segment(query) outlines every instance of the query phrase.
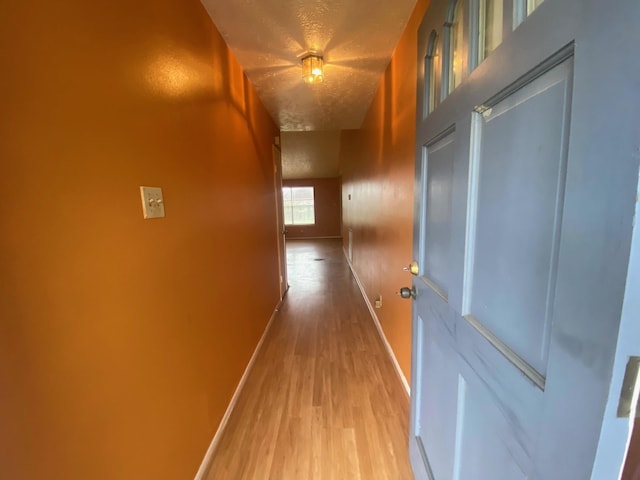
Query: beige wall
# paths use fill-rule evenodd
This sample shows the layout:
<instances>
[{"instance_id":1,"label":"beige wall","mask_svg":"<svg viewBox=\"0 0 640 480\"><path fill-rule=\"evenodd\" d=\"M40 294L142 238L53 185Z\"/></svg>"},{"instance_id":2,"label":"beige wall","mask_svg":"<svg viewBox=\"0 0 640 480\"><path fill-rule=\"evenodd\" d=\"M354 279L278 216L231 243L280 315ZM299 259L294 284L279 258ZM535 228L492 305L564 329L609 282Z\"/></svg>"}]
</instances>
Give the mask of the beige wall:
<instances>
[{"instance_id":1,"label":"beige wall","mask_svg":"<svg viewBox=\"0 0 640 480\"><path fill-rule=\"evenodd\" d=\"M380 293L383 298L383 307L376 311L385 334L407 379L410 380L411 348L411 303L395 295L401 286L410 286L411 277L401 269L412 260L413 190L416 99L417 30L429 0L418 0L415 10L401 39L365 119L362 130L343 131L341 145L341 170L343 181L343 236L346 248L349 228L353 233L353 264L372 304Z\"/></svg>"},{"instance_id":2,"label":"beige wall","mask_svg":"<svg viewBox=\"0 0 640 480\"><path fill-rule=\"evenodd\" d=\"M334 178L339 176L340 142L340 131L300 131L296 132L282 131L281 136L282 148L283 178L292 179Z\"/></svg>"},{"instance_id":3,"label":"beige wall","mask_svg":"<svg viewBox=\"0 0 640 480\"><path fill-rule=\"evenodd\" d=\"M310 186L314 187L315 225L289 225L286 227L287 231L286 239L310 238L341 237L341 183L340 178L320 178L313 179L284 180L283 185L292 187L297 186Z\"/></svg>"},{"instance_id":4,"label":"beige wall","mask_svg":"<svg viewBox=\"0 0 640 480\"><path fill-rule=\"evenodd\" d=\"M161 480L192 479L278 299L275 200L271 145L277 130L198 0L135 1L111 0L53 2L38 0L27 2L5 2L0 10L1 104L0 133L0 477L9 480ZM138 186L161 186L165 193L166 219L143 221ZM260 280L260 288L252 289L250 301L237 294L249 281L247 270Z\"/></svg>"}]
</instances>

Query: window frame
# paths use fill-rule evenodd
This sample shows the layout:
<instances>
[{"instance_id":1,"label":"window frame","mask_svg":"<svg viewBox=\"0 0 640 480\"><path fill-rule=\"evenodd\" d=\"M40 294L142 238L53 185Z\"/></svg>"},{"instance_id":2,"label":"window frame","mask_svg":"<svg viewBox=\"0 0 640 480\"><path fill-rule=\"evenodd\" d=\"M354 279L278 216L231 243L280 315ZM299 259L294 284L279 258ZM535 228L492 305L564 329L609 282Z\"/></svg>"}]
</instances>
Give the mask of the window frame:
<instances>
[{"instance_id":1,"label":"window frame","mask_svg":"<svg viewBox=\"0 0 640 480\"><path fill-rule=\"evenodd\" d=\"M439 35L435 30L431 30L424 59L424 93L423 118L425 118L434 111L440 102L441 98L440 92L441 88L440 84L441 76L438 71L436 60L438 56L438 45Z\"/></svg>"},{"instance_id":2,"label":"window frame","mask_svg":"<svg viewBox=\"0 0 640 480\"><path fill-rule=\"evenodd\" d=\"M447 9L446 20L443 26L443 34L444 50L442 70L442 100L452 93L461 84L463 80L468 74L468 55L464 45L468 45L468 33L465 27L465 21L467 13L466 0L451 0ZM453 27L456 26L456 11L459 6L460 10L460 18L458 20L457 26L460 30L462 41L458 46L460 53L460 62L461 62L459 83L455 86L454 65L454 36L458 31Z\"/></svg>"},{"instance_id":3,"label":"window frame","mask_svg":"<svg viewBox=\"0 0 640 480\"><path fill-rule=\"evenodd\" d=\"M541 0L539 4L531 7L531 3L535 3L535 0L513 0L513 29L515 30L525 19L536 11L541 5L545 3L545 0Z\"/></svg>"},{"instance_id":4,"label":"window frame","mask_svg":"<svg viewBox=\"0 0 640 480\"><path fill-rule=\"evenodd\" d=\"M312 185L283 185L281 194L283 199L283 221L285 226L311 226L316 225L316 208L315 187ZM296 206L294 202L294 189L311 189L311 207L313 219L312 223L304 222L297 223L294 213L294 207ZM288 200L285 193L286 189L290 191L290 196ZM291 218L291 223L286 222ZM289 208L289 214L287 211Z\"/></svg>"}]
</instances>

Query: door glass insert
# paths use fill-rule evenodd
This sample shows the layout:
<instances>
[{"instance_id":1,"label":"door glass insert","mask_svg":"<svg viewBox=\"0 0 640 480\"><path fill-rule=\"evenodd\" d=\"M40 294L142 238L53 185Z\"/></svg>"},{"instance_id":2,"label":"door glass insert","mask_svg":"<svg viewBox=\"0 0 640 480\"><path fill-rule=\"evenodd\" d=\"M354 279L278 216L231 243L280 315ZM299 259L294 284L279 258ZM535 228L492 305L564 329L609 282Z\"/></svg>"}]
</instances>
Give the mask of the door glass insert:
<instances>
[{"instance_id":1,"label":"door glass insert","mask_svg":"<svg viewBox=\"0 0 640 480\"><path fill-rule=\"evenodd\" d=\"M482 62L502 41L503 17L503 4L502 0L480 0L479 9L479 26L478 30L479 34L478 43L478 63Z\"/></svg>"},{"instance_id":2,"label":"door glass insert","mask_svg":"<svg viewBox=\"0 0 640 480\"><path fill-rule=\"evenodd\" d=\"M449 78L448 93L450 93L461 83L463 74L463 46L464 42L463 33L463 1L457 0L453 8L453 13L449 27L449 53L448 57L449 63L448 67L449 73Z\"/></svg>"},{"instance_id":3,"label":"door glass insert","mask_svg":"<svg viewBox=\"0 0 640 480\"><path fill-rule=\"evenodd\" d=\"M527 16L529 15L542 4L544 0L526 0L526 8Z\"/></svg>"},{"instance_id":4,"label":"door glass insert","mask_svg":"<svg viewBox=\"0 0 640 480\"><path fill-rule=\"evenodd\" d=\"M435 31L432 31L430 37L425 60L425 75L427 91L425 96L427 103L425 110L428 114L434 111L438 103L438 99L439 81L436 70L436 59L438 56L438 36Z\"/></svg>"},{"instance_id":5,"label":"door glass insert","mask_svg":"<svg viewBox=\"0 0 640 480\"><path fill-rule=\"evenodd\" d=\"M542 4L544 0L514 0L514 28L520 24L530 15Z\"/></svg>"}]
</instances>

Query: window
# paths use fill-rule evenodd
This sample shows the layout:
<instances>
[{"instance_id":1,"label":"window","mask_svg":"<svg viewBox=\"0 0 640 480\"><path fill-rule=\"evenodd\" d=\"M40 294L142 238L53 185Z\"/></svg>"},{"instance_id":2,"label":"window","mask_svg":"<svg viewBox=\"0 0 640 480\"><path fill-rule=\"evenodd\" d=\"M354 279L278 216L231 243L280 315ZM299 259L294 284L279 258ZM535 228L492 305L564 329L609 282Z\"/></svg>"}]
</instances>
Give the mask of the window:
<instances>
[{"instance_id":1,"label":"window","mask_svg":"<svg viewBox=\"0 0 640 480\"><path fill-rule=\"evenodd\" d=\"M449 21L446 25L449 29L448 60L448 93L450 93L461 83L464 70L463 50L464 46L463 27L463 0L457 0L453 6L452 14Z\"/></svg>"},{"instance_id":2,"label":"window","mask_svg":"<svg viewBox=\"0 0 640 480\"><path fill-rule=\"evenodd\" d=\"M518 26L526 17L530 15L542 4L544 0L515 0L514 5L514 28Z\"/></svg>"},{"instance_id":3,"label":"window","mask_svg":"<svg viewBox=\"0 0 640 480\"><path fill-rule=\"evenodd\" d=\"M480 0L479 5L479 19L478 58L478 63L482 62L502 41L503 17L502 5L504 0Z\"/></svg>"},{"instance_id":4,"label":"window","mask_svg":"<svg viewBox=\"0 0 640 480\"><path fill-rule=\"evenodd\" d=\"M283 187L283 197L284 217L286 225L315 225L314 193L314 187Z\"/></svg>"},{"instance_id":5,"label":"window","mask_svg":"<svg viewBox=\"0 0 640 480\"><path fill-rule=\"evenodd\" d=\"M425 87L427 90L425 97L426 104L424 110L425 112L430 113L436 108L438 101L439 82L436 81L436 65L435 58L437 57L438 37L435 31L432 31L430 37L427 49L427 53L425 59Z\"/></svg>"}]
</instances>

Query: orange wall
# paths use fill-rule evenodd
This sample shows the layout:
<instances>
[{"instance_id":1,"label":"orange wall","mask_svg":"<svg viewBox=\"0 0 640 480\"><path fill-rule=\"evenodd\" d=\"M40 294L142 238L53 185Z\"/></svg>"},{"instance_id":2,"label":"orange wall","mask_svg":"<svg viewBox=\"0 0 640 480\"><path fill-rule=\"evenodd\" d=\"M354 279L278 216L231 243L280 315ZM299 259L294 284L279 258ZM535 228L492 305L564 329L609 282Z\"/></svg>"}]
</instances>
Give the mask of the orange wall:
<instances>
[{"instance_id":1,"label":"orange wall","mask_svg":"<svg viewBox=\"0 0 640 480\"><path fill-rule=\"evenodd\" d=\"M417 30L428 4L428 0L418 0L417 5L384 76L361 129L343 132L341 144L341 170L343 182L343 236L346 248L350 228L353 236L353 266L364 285L368 297L372 304L379 293L383 296L383 307L376 311L386 336L407 379L410 380L411 350L411 304L395 295L401 286L410 286L411 276L402 270L412 259L413 192L416 100Z\"/></svg>"},{"instance_id":2,"label":"orange wall","mask_svg":"<svg viewBox=\"0 0 640 480\"><path fill-rule=\"evenodd\" d=\"M640 480L640 421L636 418L634 425L629 448L622 476L622 480Z\"/></svg>"},{"instance_id":3,"label":"orange wall","mask_svg":"<svg viewBox=\"0 0 640 480\"><path fill-rule=\"evenodd\" d=\"M283 180L283 186L314 186L315 225L309 226L287 226L287 238L306 238L341 237L341 207L340 178L320 178L317 179Z\"/></svg>"},{"instance_id":4,"label":"orange wall","mask_svg":"<svg viewBox=\"0 0 640 480\"><path fill-rule=\"evenodd\" d=\"M233 392L278 300L275 201L271 141L277 130L198 0L110 0L53 2L36 0L28 2L4 2L0 11L0 40L2 113L0 123L0 478L14 480L76 480L193 479ZM166 219L143 221L138 186L162 186L166 200ZM262 280L249 301L237 293L250 282L247 272Z\"/></svg>"}]
</instances>

